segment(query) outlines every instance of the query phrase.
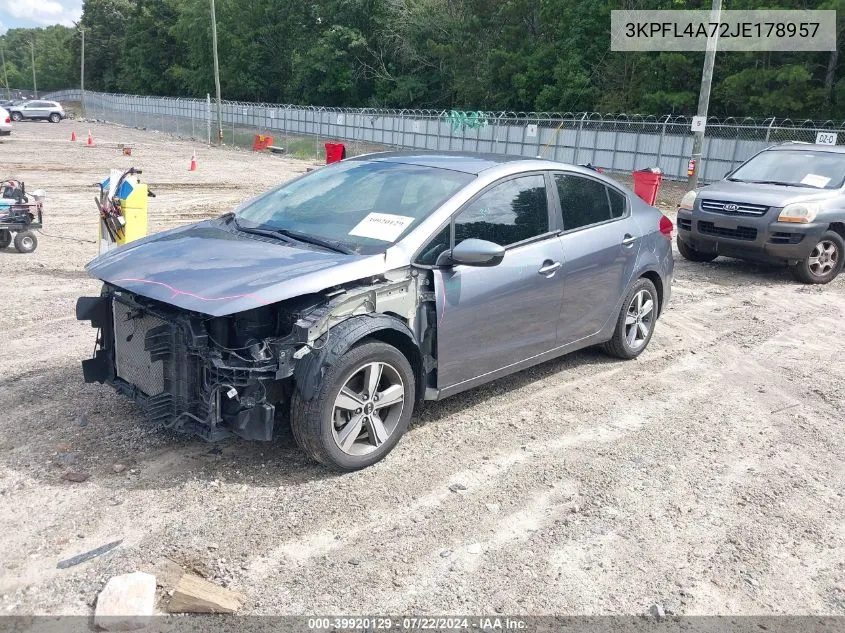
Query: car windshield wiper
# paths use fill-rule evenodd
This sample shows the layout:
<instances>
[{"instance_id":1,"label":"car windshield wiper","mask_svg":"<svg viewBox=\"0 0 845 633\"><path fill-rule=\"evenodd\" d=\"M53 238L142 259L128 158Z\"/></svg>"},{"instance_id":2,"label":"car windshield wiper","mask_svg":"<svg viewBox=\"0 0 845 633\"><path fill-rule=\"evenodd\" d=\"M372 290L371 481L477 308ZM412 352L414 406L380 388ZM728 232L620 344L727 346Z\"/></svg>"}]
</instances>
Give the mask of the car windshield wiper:
<instances>
[{"instance_id":1,"label":"car windshield wiper","mask_svg":"<svg viewBox=\"0 0 845 633\"><path fill-rule=\"evenodd\" d=\"M818 187L804 183L789 182L770 180L751 180L749 181L742 181L754 184L766 184L773 185L788 186L817 189Z\"/></svg>"},{"instance_id":2,"label":"car windshield wiper","mask_svg":"<svg viewBox=\"0 0 845 633\"><path fill-rule=\"evenodd\" d=\"M221 219L227 222L232 222L237 229L242 232L264 236L288 243L292 243L293 240L275 230L271 230L244 226L239 223L236 214L232 213L228 213L220 217Z\"/></svg>"},{"instance_id":3,"label":"car windshield wiper","mask_svg":"<svg viewBox=\"0 0 845 633\"><path fill-rule=\"evenodd\" d=\"M233 211L223 215L220 219L226 222L232 222L237 229L243 232L271 237L289 243L294 241L316 245L332 251L347 254L356 254L356 251L349 246L342 242L318 237L305 233L289 229L265 229L254 227L245 227L238 222L237 216Z\"/></svg>"},{"instance_id":4,"label":"car windshield wiper","mask_svg":"<svg viewBox=\"0 0 845 633\"><path fill-rule=\"evenodd\" d=\"M343 242L322 238L305 233L289 229L275 229L274 232L298 241L316 245L337 252L345 254L357 254L354 250Z\"/></svg>"}]
</instances>

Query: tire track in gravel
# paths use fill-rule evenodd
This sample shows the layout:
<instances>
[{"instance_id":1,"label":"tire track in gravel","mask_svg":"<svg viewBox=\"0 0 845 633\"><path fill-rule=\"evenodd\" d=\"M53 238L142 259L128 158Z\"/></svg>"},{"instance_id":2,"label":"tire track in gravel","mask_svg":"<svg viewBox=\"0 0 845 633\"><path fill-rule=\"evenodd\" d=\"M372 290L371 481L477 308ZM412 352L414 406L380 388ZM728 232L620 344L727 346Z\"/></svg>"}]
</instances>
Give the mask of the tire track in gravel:
<instances>
[{"instance_id":1,"label":"tire track in gravel","mask_svg":"<svg viewBox=\"0 0 845 633\"><path fill-rule=\"evenodd\" d=\"M513 477L531 481L535 473L523 474L517 477L510 472L525 464L528 455L542 464L552 455L581 443L608 441L615 442L627 434L611 434L608 439L602 437L602 428L588 426L576 436L579 440L573 444L571 437L531 444L521 451L513 451L504 457L467 472L458 472L447 480L440 480L433 488L438 492L429 492L408 508L389 516L375 515L345 531L339 540L335 532L325 529L317 533L283 544L268 558L250 568L249 578L254 582L257 574L260 582L261 574L273 569L286 559L293 559L297 565L339 550L361 551L368 541L377 540L379 534L388 533L397 526L405 524L423 508L439 507L442 515L453 516L461 514L449 512L458 509L446 507L455 496L448 492L449 481L469 481L469 490L482 495L496 481L500 486L503 478ZM425 571L410 576L407 584L413 587L429 587L428 591L436 591L445 568L455 565L453 561L438 561L436 555L428 554L426 560L418 560L414 567ZM705 355L696 355L674 365L668 356L658 360L666 365L654 375L664 386L664 391L672 391L676 374L685 373L693 375L700 373L702 365L708 360ZM611 369L567 384L563 389L558 385L551 385L532 390L531 399L554 395L561 397L561 391L578 391L578 382L586 382L602 377L616 376L620 371ZM547 512L546 503L553 503L551 495L540 492L540 500L530 497L524 502L530 510L520 509L513 516L525 515L526 522L536 524L538 519ZM670 408L692 406L713 393L688 388L680 402L677 397L665 399L665 413L670 413ZM747 365L749 360L746 352L737 348L729 362L723 364L722 373L727 373L739 365ZM468 542L459 545L459 559L481 561L483 557L467 554ZM778 342L782 331L776 330L774 335L763 339L761 349ZM464 534L467 530L467 525L454 525L442 532ZM481 542L482 552L497 548L490 546L501 543L495 539ZM500 526L499 532L512 529L513 517ZM695 340L694 344L714 343L718 336L710 341ZM718 335L729 338L736 336L735 331ZM759 336L760 332L753 332L744 337L750 339ZM651 353L649 360L653 367L655 360ZM462 503L467 504L466 495L462 495ZM520 407L522 403L518 402L509 408ZM745 324L739 324L739 328L745 329Z\"/></svg>"}]
</instances>

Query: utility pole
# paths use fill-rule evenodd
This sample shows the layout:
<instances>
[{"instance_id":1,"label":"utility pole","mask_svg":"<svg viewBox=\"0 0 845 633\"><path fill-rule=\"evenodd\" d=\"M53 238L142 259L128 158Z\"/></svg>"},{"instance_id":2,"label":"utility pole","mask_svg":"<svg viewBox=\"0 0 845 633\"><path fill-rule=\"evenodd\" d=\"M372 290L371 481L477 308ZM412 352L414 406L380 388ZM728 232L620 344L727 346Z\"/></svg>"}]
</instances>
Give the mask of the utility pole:
<instances>
[{"instance_id":1,"label":"utility pole","mask_svg":"<svg viewBox=\"0 0 845 633\"><path fill-rule=\"evenodd\" d=\"M217 43L217 33L215 4L214 0L210 0L211 8L212 36L213 58L217 108L217 144L222 143L223 136L222 121L222 109L221 92L219 72L218 50Z\"/></svg>"},{"instance_id":2,"label":"utility pole","mask_svg":"<svg viewBox=\"0 0 845 633\"><path fill-rule=\"evenodd\" d=\"M34 96L37 100L38 95L36 79L35 56L35 41L34 35L30 43L31 45L32 74L33 76L33 86Z\"/></svg>"},{"instance_id":3,"label":"utility pole","mask_svg":"<svg viewBox=\"0 0 845 633\"><path fill-rule=\"evenodd\" d=\"M5 62L4 48L0 47L0 60L2 60L3 71L4 75L4 80L6 89L7 99L11 99L10 87L9 84L7 71L6 67Z\"/></svg>"},{"instance_id":4,"label":"utility pole","mask_svg":"<svg viewBox=\"0 0 845 633\"><path fill-rule=\"evenodd\" d=\"M81 96L82 114L84 118L86 117L85 94L85 86L84 82L85 68L85 28L80 26L81 36L81 63L80 78Z\"/></svg>"},{"instance_id":5,"label":"utility pole","mask_svg":"<svg viewBox=\"0 0 845 633\"><path fill-rule=\"evenodd\" d=\"M702 117L706 120L708 111L714 65L718 39L718 29L707 41L697 113L698 117ZM688 180L688 185L691 190L697 188L698 184L705 129L694 132L693 148L691 158L694 162L694 169ZM711 23L718 23L720 19L722 0L712 0L712 4L710 20Z\"/></svg>"}]
</instances>

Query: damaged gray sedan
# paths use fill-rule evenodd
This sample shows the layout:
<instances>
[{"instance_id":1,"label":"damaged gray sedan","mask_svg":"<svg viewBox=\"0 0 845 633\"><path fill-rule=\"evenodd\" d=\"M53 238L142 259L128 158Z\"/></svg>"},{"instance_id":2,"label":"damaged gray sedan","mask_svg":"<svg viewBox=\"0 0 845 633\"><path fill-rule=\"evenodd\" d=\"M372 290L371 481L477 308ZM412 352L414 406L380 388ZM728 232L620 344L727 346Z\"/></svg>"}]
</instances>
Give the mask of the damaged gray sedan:
<instances>
[{"instance_id":1,"label":"damaged gray sedan","mask_svg":"<svg viewBox=\"0 0 845 633\"><path fill-rule=\"evenodd\" d=\"M589 169L544 160L442 153L383 153L341 161L280 186L221 217L147 237L96 258L87 266L91 275L105 281L101 296L79 298L76 316L98 329L95 355L82 363L85 381L107 383L138 403L152 422L214 441L235 434L252 440L271 440L276 423L289 421L298 445L317 461L346 471L366 467L386 456L407 429L416 403L437 400L578 349L599 344L613 356L631 360L645 349L669 297L672 277L671 221L615 182Z\"/></svg>"}]
</instances>

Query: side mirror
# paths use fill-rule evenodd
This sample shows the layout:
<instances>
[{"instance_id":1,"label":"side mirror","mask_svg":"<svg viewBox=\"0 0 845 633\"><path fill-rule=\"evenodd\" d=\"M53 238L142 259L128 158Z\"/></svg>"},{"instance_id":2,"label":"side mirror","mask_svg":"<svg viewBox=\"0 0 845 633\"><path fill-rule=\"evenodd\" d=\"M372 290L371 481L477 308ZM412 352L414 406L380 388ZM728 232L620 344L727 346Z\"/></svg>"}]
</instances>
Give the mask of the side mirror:
<instances>
[{"instance_id":1,"label":"side mirror","mask_svg":"<svg viewBox=\"0 0 845 633\"><path fill-rule=\"evenodd\" d=\"M444 266L459 264L482 267L489 267L498 265L505 256L505 248L495 243L484 240L470 238L462 241L451 250L443 253L438 257L437 265Z\"/></svg>"}]
</instances>

